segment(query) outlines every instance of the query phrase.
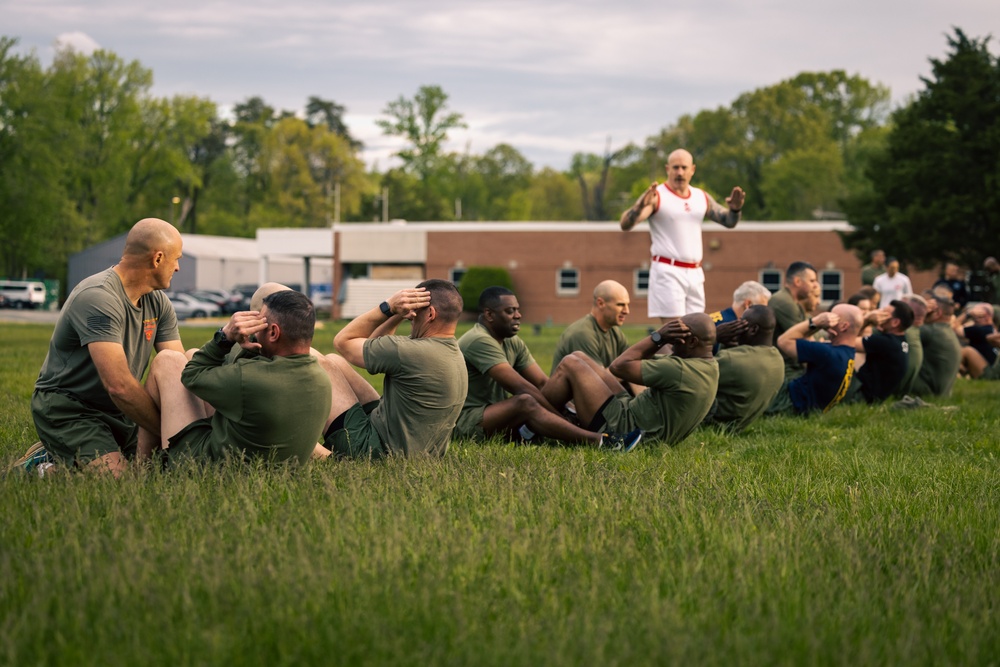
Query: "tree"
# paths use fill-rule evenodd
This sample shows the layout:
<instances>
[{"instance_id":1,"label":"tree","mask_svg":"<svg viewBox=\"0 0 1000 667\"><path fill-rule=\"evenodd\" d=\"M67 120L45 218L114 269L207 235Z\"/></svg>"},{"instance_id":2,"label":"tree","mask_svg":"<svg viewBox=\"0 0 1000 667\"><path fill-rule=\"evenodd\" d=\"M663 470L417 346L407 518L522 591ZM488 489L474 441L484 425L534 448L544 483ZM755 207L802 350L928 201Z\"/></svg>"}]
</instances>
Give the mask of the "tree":
<instances>
[{"instance_id":1,"label":"tree","mask_svg":"<svg viewBox=\"0 0 1000 667\"><path fill-rule=\"evenodd\" d=\"M971 39L958 28L947 40L951 51L945 60L931 59L932 77L923 79L925 87L910 104L896 111L884 148L872 158L867 173L873 187L849 198L844 204L855 231L844 236L845 247L855 249L861 258L874 247L884 247L902 259L924 269L946 260L977 266L993 249L1000 232L1000 69L1000 61L988 48L989 39Z\"/></svg>"},{"instance_id":2,"label":"tree","mask_svg":"<svg viewBox=\"0 0 1000 667\"><path fill-rule=\"evenodd\" d=\"M316 96L309 96L306 106L306 121L310 126L325 125L330 131L346 140L354 151L360 150L363 144L351 136L346 125L343 120L343 115L346 111L345 107L330 100L325 100Z\"/></svg>"},{"instance_id":3,"label":"tree","mask_svg":"<svg viewBox=\"0 0 1000 667\"><path fill-rule=\"evenodd\" d=\"M65 118L58 100L53 93L50 78L34 56L18 56L12 53L17 41L3 36L0 40L0 276L23 277L37 274L61 277L65 274L65 252L63 248L67 230L73 227L73 213L68 205L63 175L65 165L73 162L74 156L68 151L69 145L61 139L75 130Z\"/></svg>"},{"instance_id":4,"label":"tree","mask_svg":"<svg viewBox=\"0 0 1000 667\"><path fill-rule=\"evenodd\" d=\"M605 221L611 219L612 215L607 206L606 197L609 187L612 166L620 165L634 158L639 149L631 143L615 151L611 151L611 140L609 136L604 155L600 156L593 154L575 153L571 161L570 173L577 179L585 220Z\"/></svg>"},{"instance_id":5,"label":"tree","mask_svg":"<svg viewBox=\"0 0 1000 667\"><path fill-rule=\"evenodd\" d=\"M421 86L412 100L402 96L388 104L382 113L392 118L375 120L385 135L403 137L410 145L396 153L404 163L404 169L416 174L423 180L429 177L441 155L441 150L450 130L467 127L460 113L446 111L448 96L439 86Z\"/></svg>"}]
</instances>

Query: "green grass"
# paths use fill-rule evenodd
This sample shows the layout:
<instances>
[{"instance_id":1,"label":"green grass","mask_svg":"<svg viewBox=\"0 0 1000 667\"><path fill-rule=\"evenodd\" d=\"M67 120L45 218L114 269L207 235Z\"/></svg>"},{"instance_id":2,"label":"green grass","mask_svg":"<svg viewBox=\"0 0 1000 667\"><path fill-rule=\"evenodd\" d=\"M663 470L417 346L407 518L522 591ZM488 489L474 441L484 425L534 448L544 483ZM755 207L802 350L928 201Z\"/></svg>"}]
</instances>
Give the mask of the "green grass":
<instances>
[{"instance_id":1,"label":"green grass","mask_svg":"<svg viewBox=\"0 0 1000 667\"><path fill-rule=\"evenodd\" d=\"M892 413L883 407L848 406L809 420L782 417L760 421L739 437L701 429L675 449L642 447L627 457L583 449L456 443L443 460L332 463L297 470L230 467L180 469L167 474L137 470L118 481L85 473L40 480L13 475L0 480L0 664L190 665L215 664L579 665L584 664L1000 664L1000 474L996 399L1000 385L960 381L951 400L960 410ZM35 440L27 403L52 327L0 325L0 461L10 461ZM558 330L522 333L543 368L548 369ZM188 346L206 341L211 330L186 328L181 333ZM330 352L329 329L315 342Z\"/></svg>"}]
</instances>

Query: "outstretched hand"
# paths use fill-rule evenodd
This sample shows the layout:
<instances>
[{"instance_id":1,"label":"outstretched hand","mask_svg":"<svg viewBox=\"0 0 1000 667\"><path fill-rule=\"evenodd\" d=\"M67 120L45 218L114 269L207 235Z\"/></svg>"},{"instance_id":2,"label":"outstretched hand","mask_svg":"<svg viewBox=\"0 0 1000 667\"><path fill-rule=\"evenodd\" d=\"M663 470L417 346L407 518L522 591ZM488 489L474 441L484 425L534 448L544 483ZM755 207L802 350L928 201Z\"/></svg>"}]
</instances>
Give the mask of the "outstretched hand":
<instances>
[{"instance_id":1,"label":"outstretched hand","mask_svg":"<svg viewBox=\"0 0 1000 667\"><path fill-rule=\"evenodd\" d=\"M745 192L738 186L734 187L730 196L725 199L728 206L731 210L736 211L741 210L745 202Z\"/></svg>"}]
</instances>

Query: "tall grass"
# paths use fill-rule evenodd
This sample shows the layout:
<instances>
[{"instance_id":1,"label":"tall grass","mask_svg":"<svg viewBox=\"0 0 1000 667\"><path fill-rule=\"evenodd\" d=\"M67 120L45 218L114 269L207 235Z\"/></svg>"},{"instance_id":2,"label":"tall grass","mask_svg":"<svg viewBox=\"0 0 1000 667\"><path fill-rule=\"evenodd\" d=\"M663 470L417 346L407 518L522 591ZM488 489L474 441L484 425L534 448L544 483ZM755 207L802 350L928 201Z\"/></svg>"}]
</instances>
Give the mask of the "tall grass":
<instances>
[{"instance_id":1,"label":"tall grass","mask_svg":"<svg viewBox=\"0 0 1000 667\"><path fill-rule=\"evenodd\" d=\"M165 473L137 468L119 481L87 473L36 480L15 474L0 481L0 664L498 664L997 664L1000 656L1000 517L998 384L960 382L949 402L959 410L899 412L853 405L809 420L783 417L760 421L739 437L704 428L676 448L641 447L630 455L557 447L456 443L443 460L332 463L278 471L246 466L189 467ZM26 405L52 327L0 325L0 460L11 460L36 439ZM547 370L558 330L521 334ZM208 338L208 330L183 329L185 343L195 345ZM329 352L329 331L316 344Z\"/></svg>"}]
</instances>

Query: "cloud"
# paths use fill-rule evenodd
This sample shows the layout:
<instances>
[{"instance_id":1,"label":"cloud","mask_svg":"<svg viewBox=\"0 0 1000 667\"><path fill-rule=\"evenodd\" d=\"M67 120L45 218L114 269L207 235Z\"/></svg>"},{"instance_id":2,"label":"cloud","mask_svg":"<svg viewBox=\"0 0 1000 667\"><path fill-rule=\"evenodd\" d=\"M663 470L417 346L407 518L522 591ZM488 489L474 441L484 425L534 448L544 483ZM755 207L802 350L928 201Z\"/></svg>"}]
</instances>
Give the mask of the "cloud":
<instances>
[{"instance_id":1,"label":"cloud","mask_svg":"<svg viewBox=\"0 0 1000 667\"><path fill-rule=\"evenodd\" d=\"M95 40L85 33L78 31L62 33L57 36L55 42L56 49L70 49L84 56L90 56L96 51L101 49L100 44Z\"/></svg>"}]
</instances>

